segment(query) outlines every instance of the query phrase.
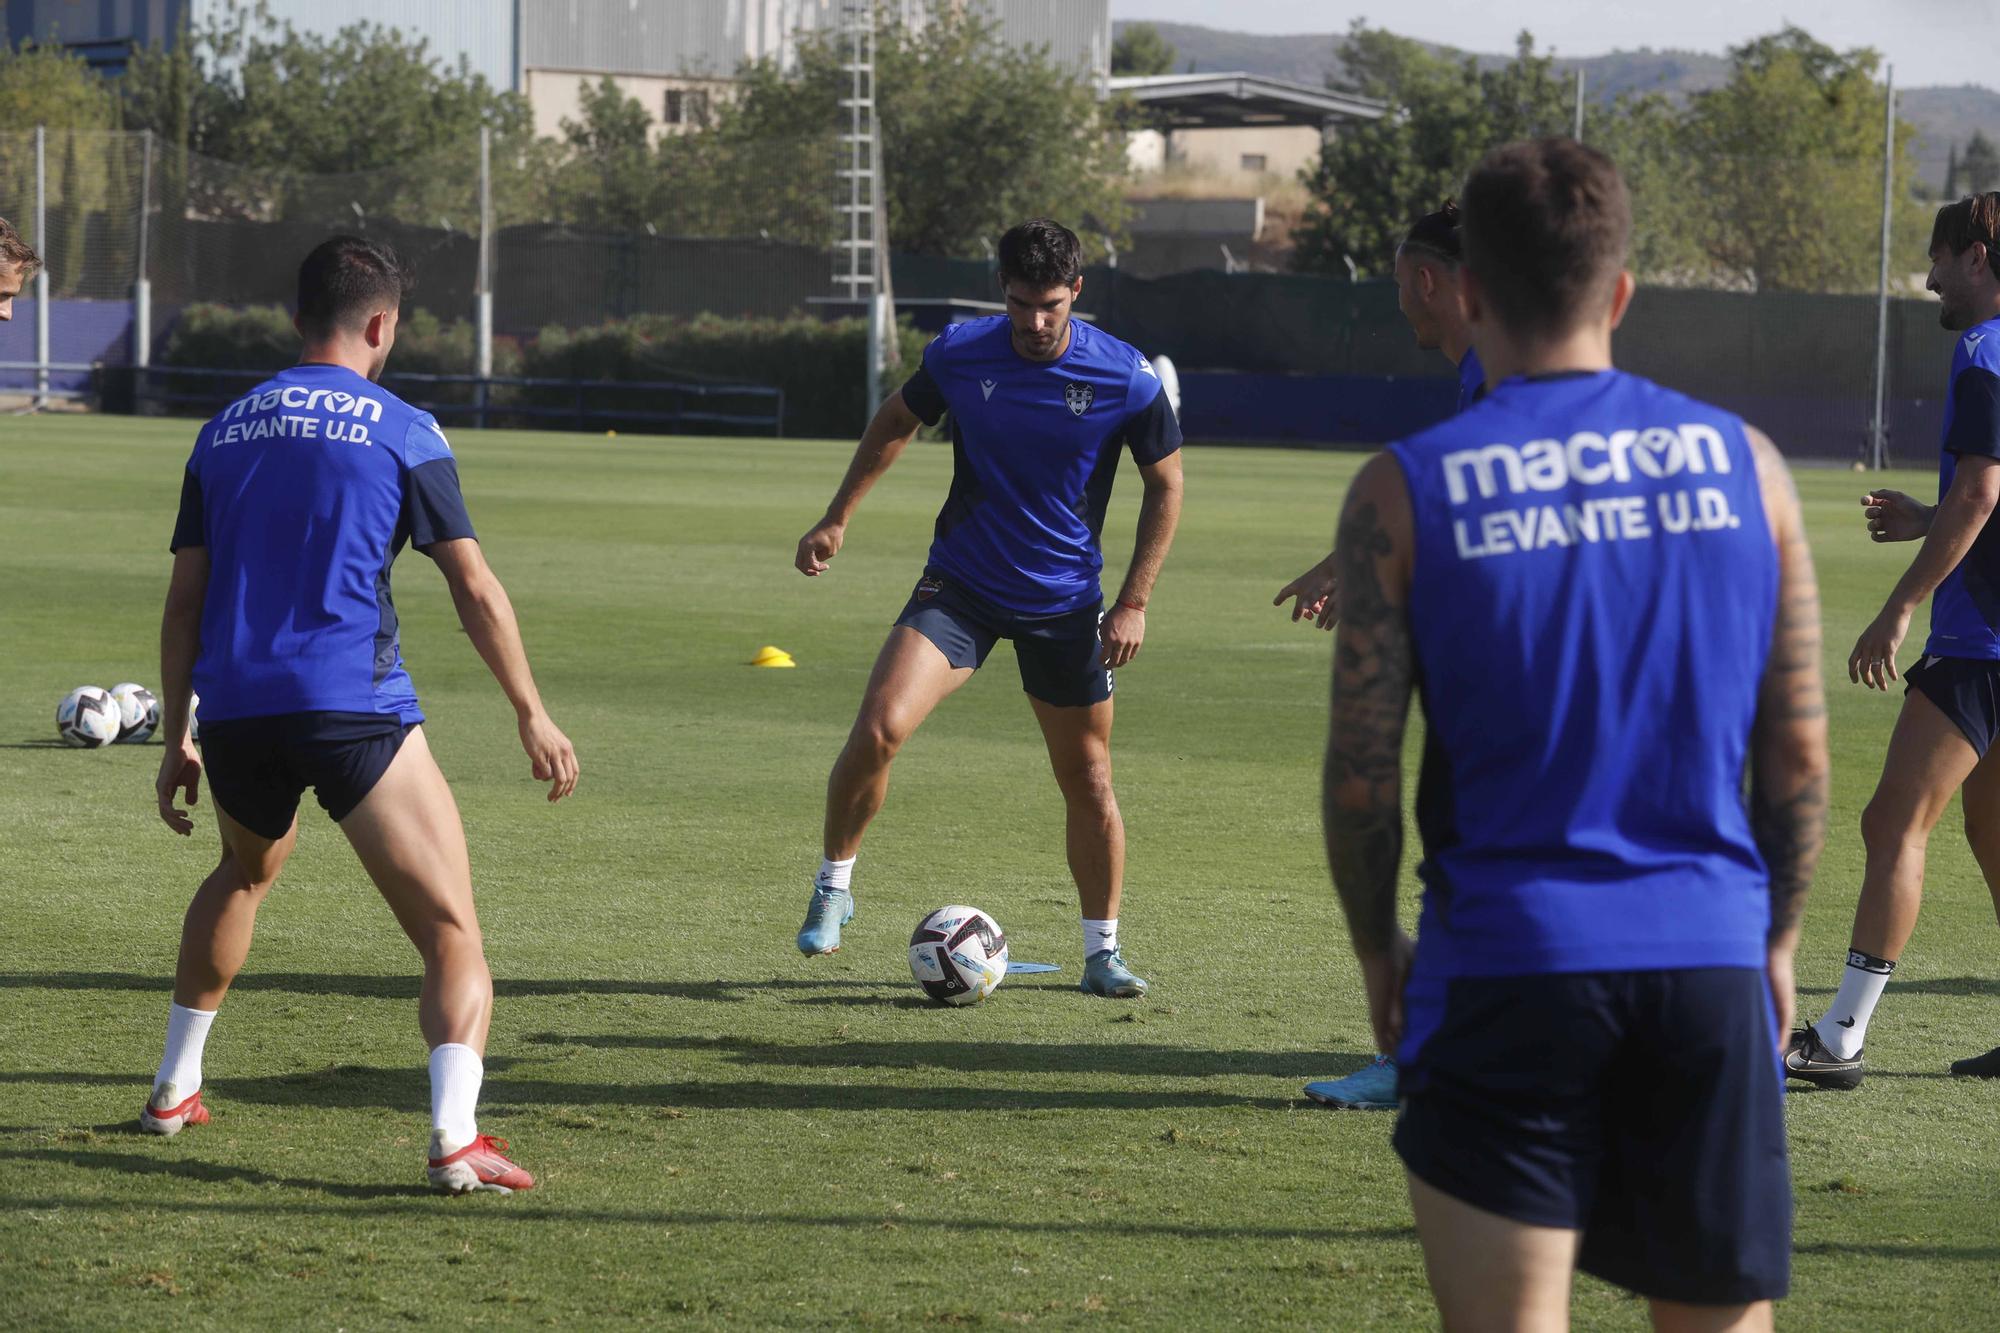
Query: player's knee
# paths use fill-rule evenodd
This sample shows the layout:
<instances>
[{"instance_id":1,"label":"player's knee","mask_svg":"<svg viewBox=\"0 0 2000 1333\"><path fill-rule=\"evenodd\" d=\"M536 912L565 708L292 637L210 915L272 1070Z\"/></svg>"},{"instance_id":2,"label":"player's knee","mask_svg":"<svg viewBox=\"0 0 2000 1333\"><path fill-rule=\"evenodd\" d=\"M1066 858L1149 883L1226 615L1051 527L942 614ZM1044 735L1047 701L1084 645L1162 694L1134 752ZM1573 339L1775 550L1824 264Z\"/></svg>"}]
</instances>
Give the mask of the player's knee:
<instances>
[{"instance_id":1,"label":"player's knee","mask_svg":"<svg viewBox=\"0 0 2000 1333\"><path fill-rule=\"evenodd\" d=\"M1879 792L1865 807L1861 817L1861 831L1864 843L1870 850L1889 850L1907 841L1913 836L1921 838L1927 834L1931 821L1926 821L1919 811L1905 802L1885 800Z\"/></svg>"},{"instance_id":2,"label":"player's knee","mask_svg":"<svg viewBox=\"0 0 2000 1333\"><path fill-rule=\"evenodd\" d=\"M1056 773L1058 784L1069 799L1104 807L1116 805L1109 757L1094 757L1058 767Z\"/></svg>"},{"instance_id":3,"label":"player's knee","mask_svg":"<svg viewBox=\"0 0 2000 1333\"><path fill-rule=\"evenodd\" d=\"M247 861L231 850L224 850L214 876L229 892L244 892L261 896L270 890L276 880L281 863L270 861Z\"/></svg>"},{"instance_id":4,"label":"player's knee","mask_svg":"<svg viewBox=\"0 0 2000 1333\"><path fill-rule=\"evenodd\" d=\"M858 720L849 739L848 752L851 759L871 768L885 767L894 759L906 737L906 732L881 715L867 715Z\"/></svg>"},{"instance_id":5,"label":"player's knee","mask_svg":"<svg viewBox=\"0 0 2000 1333\"><path fill-rule=\"evenodd\" d=\"M476 920L461 920L455 917L443 917L426 923L412 933L412 940L427 965L447 964L485 969L482 934Z\"/></svg>"}]
</instances>

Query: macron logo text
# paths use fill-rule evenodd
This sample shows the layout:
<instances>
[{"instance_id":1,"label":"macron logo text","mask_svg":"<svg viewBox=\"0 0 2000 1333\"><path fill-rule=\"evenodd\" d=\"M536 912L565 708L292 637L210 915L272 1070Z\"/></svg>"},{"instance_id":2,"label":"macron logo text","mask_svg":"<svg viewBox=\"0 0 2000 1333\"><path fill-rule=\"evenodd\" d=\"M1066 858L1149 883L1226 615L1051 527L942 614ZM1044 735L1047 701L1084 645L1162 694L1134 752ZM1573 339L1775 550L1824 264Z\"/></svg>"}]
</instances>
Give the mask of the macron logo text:
<instances>
[{"instance_id":1,"label":"macron logo text","mask_svg":"<svg viewBox=\"0 0 2000 1333\"><path fill-rule=\"evenodd\" d=\"M1475 492L1480 498L1562 490L1572 482L1588 486L1630 482L1635 474L1659 480L1682 474L1727 474L1733 469L1721 432L1699 423L1672 428L1615 431L1608 434L1581 431L1565 440L1543 439L1521 445L1497 444L1452 452L1441 459L1451 504L1467 503Z\"/></svg>"}]
</instances>

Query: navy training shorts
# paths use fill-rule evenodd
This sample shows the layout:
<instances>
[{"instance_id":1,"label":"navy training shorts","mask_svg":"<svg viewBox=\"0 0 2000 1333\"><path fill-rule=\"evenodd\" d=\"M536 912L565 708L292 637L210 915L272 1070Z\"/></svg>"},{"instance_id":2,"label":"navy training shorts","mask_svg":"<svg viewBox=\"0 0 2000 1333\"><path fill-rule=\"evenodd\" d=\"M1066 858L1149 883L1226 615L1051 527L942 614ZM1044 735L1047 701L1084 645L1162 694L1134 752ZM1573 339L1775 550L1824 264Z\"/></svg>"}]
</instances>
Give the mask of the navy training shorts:
<instances>
[{"instance_id":1,"label":"navy training shorts","mask_svg":"<svg viewBox=\"0 0 2000 1333\"><path fill-rule=\"evenodd\" d=\"M1050 706L1087 707L1110 699L1114 686L1113 673L1102 666L1099 630L1103 603L1053 615L1027 616L1000 607L929 566L894 624L914 629L936 646L954 668L980 668L999 638L1012 639L1024 691Z\"/></svg>"},{"instance_id":2,"label":"navy training shorts","mask_svg":"<svg viewBox=\"0 0 2000 1333\"><path fill-rule=\"evenodd\" d=\"M2000 733L2000 661L1936 656L1925 656L1905 670L1906 693L1918 690L1960 729L1982 760Z\"/></svg>"},{"instance_id":3,"label":"navy training shorts","mask_svg":"<svg viewBox=\"0 0 2000 1333\"><path fill-rule=\"evenodd\" d=\"M204 769L214 801L231 819L259 836L275 842L291 830L304 789L312 788L319 803L336 823L344 819L366 798L388 768L414 724L397 715L341 712L302 712L289 714L203 723L200 740Z\"/></svg>"},{"instance_id":4,"label":"navy training shorts","mask_svg":"<svg viewBox=\"0 0 2000 1333\"><path fill-rule=\"evenodd\" d=\"M1581 1230L1580 1268L1644 1296L1679 1302L1729 1305L1784 1297L1788 1287L1793 1198L1787 1156L1777 1036L1767 974L1759 968L1707 968L1452 979L1425 1000L1412 988L1411 1033L1427 1033L1399 1071L1402 1108L1392 1142L1413 1175L1458 1200L1522 1223Z\"/></svg>"}]
</instances>

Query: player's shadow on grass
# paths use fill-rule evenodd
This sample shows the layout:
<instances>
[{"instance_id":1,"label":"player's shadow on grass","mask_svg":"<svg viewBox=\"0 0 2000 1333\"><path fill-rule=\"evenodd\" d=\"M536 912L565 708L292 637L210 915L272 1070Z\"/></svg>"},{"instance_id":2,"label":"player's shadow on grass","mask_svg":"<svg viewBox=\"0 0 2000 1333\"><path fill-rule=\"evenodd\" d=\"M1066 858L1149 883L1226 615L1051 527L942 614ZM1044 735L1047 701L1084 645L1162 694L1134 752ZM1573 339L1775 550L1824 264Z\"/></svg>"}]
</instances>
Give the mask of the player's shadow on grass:
<instances>
[{"instance_id":1,"label":"player's shadow on grass","mask_svg":"<svg viewBox=\"0 0 2000 1333\"><path fill-rule=\"evenodd\" d=\"M76 749L82 752L81 747L71 747L59 739L31 738L12 743L0 743L0 749L40 750L49 749Z\"/></svg>"},{"instance_id":2,"label":"player's shadow on grass","mask_svg":"<svg viewBox=\"0 0 2000 1333\"><path fill-rule=\"evenodd\" d=\"M670 998L737 1003L767 993L846 991L880 993L868 1001L906 999L916 1006L929 1007L929 1001L909 995L909 982L842 978L811 979L785 978L690 980L679 981L613 978L561 978L543 979L495 977L494 990L499 999L601 994L651 995ZM419 996L421 977L413 974L382 975L281 972L245 973L232 984L232 991L269 991L306 995L413 1000ZM57 971L0 973L0 989L113 990L163 993L172 987L171 973Z\"/></svg>"},{"instance_id":3,"label":"player's shadow on grass","mask_svg":"<svg viewBox=\"0 0 2000 1333\"><path fill-rule=\"evenodd\" d=\"M718 1053L732 1064L782 1067L1076 1073L1194 1077L1245 1075L1291 1078L1338 1077L1366 1065L1370 1057L1352 1053L1314 1053L1198 1049L1156 1044L1051 1044L998 1041L941 1041L889 1042L831 1040L823 1043L778 1043L731 1037L688 1037L621 1034L536 1033L525 1039L539 1045Z\"/></svg>"},{"instance_id":4,"label":"player's shadow on grass","mask_svg":"<svg viewBox=\"0 0 2000 1333\"><path fill-rule=\"evenodd\" d=\"M340 1182L281 1176L256 1169L193 1159L69 1149L0 1149L0 1160L42 1162L101 1169L111 1169L134 1175L165 1176L205 1183L275 1185L293 1189L309 1190L344 1198L368 1200L398 1197L425 1197L432 1192L416 1185L386 1185Z\"/></svg>"},{"instance_id":5,"label":"player's shadow on grass","mask_svg":"<svg viewBox=\"0 0 2000 1333\"><path fill-rule=\"evenodd\" d=\"M1972 977L1942 977L1890 982L1893 994L1906 994L1961 998L1986 998L2000 995L2000 979ZM1834 995L1838 991L1832 987L1801 987L1798 992L1803 995Z\"/></svg>"},{"instance_id":6,"label":"player's shadow on grass","mask_svg":"<svg viewBox=\"0 0 2000 1333\"><path fill-rule=\"evenodd\" d=\"M938 1111L1125 1110L1246 1107L1279 1110L1295 1107L1294 1099L1168 1089L1037 1089L938 1084L904 1080L882 1085L748 1081L723 1083L702 1080L621 1083L541 1080L491 1076L497 1063L489 1059L481 1097L494 1114L529 1114L525 1108L635 1106L727 1110L934 1110ZM204 1093L221 1118L231 1102L328 1110L387 1109L420 1114L428 1108L428 1080L423 1067L336 1066L314 1071L266 1077L204 1079ZM149 1076L72 1071L0 1071L0 1083L144 1087Z\"/></svg>"}]
</instances>

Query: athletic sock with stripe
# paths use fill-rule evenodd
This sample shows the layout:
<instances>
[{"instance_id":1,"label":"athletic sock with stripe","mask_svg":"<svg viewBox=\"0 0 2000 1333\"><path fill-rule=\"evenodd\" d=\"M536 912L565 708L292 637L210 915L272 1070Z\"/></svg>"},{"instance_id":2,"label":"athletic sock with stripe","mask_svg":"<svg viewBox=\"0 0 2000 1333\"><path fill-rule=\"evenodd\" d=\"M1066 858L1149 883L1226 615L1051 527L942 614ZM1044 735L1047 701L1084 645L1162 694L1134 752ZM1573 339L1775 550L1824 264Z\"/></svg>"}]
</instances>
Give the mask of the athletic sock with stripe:
<instances>
[{"instance_id":1,"label":"athletic sock with stripe","mask_svg":"<svg viewBox=\"0 0 2000 1333\"><path fill-rule=\"evenodd\" d=\"M1855 1058L1862 1050L1867 1028L1896 963L1856 950L1850 950L1842 982L1832 1004L1814 1027L1821 1041L1834 1056L1843 1060Z\"/></svg>"}]
</instances>

